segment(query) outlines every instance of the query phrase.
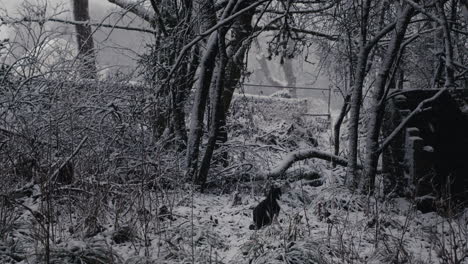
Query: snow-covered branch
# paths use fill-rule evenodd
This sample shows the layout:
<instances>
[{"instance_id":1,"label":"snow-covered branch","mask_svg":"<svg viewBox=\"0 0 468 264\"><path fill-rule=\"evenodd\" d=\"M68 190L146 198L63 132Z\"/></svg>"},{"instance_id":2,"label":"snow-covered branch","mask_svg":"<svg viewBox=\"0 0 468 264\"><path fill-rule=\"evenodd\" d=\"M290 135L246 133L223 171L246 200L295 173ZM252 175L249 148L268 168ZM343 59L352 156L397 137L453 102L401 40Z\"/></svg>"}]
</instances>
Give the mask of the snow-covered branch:
<instances>
[{"instance_id":1,"label":"snow-covered branch","mask_svg":"<svg viewBox=\"0 0 468 264\"><path fill-rule=\"evenodd\" d=\"M289 154L272 170L266 174L266 178L274 178L278 177L284 173L293 163L303 160L312 158L316 158L332 162L342 166L348 166L348 161L340 156L334 155L330 153L314 149L308 149L306 150L301 150L293 152ZM362 166L357 166L360 167Z\"/></svg>"},{"instance_id":2,"label":"snow-covered branch","mask_svg":"<svg viewBox=\"0 0 468 264\"><path fill-rule=\"evenodd\" d=\"M124 9L129 11L148 22L149 23L153 26L155 25L156 17L154 10L149 9L142 5L145 1L140 1L136 2L128 0L108 0L109 2L114 4Z\"/></svg>"},{"instance_id":3,"label":"snow-covered branch","mask_svg":"<svg viewBox=\"0 0 468 264\"><path fill-rule=\"evenodd\" d=\"M422 6L415 2L411 0L405 0L403 1L407 3L410 5L416 10L421 13L427 16L431 19L435 21L439 24L442 24L442 20L440 18L433 14L429 12Z\"/></svg>"},{"instance_id":4,"label":"snow-covered branch","mask_svg":"<svg viewBox=\"0 0 468 264\"><path fill-rule=\"evenodd\" d=\"M415 116L420 113L426 108L425 106L440 97L444 92L448 90L447 86L445 88L440 90L433 96L429 98L424 100L406 117L392 132L385 140L381 145L381 146L377 151L377 153L381 153L390 143L401 130L406 127L406 126L414 117Z\"/></svg>"},{"instance_id":5,"label":"snow-covered branch","mask_svg":"<svg viewBox=\"0 0 468 264\"><path fill-rule=\"evenodd\" d=\"M110 24L97 23L93 23L89 21L80 21L68 20L53 18L38 19L30 18L21 18L23 19L13 20L2 20L2 24L14 24L26 22L44 23L47 22L55 22L74 25L87 25L95 27L100 27L116 29L120 29L124 30L141 32L154 34L158 32L157 31L150 29L140 28L136 27L122 26Z\"/></svg>"}]
</instances>

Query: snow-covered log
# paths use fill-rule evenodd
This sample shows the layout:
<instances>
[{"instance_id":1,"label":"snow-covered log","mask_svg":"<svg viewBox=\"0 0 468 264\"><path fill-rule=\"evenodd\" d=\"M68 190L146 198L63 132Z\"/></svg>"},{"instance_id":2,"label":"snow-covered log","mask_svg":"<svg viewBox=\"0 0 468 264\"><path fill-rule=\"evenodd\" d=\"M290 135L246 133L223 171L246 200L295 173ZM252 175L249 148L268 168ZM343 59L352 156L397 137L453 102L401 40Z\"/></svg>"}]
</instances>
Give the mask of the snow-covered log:
<instances>
[{"instance_id":1,"label":"snow-covered log","mask_svg":"<svg viewBox=\"0 0 468 264\"><path fill-rule=\"evenodd\" d=\"M322 151L314 149L308 149L306 150L301 150L292 152L285 157L274 169L267 173L266 178L274 178L278 177L284 173L293 163L303 160L312 158L316 158L332 162L339 165L344 166L348 166L348 161L342 157L338 156ZM358 165L358 168L362 167Z\"/></svg>"}]
</instances>

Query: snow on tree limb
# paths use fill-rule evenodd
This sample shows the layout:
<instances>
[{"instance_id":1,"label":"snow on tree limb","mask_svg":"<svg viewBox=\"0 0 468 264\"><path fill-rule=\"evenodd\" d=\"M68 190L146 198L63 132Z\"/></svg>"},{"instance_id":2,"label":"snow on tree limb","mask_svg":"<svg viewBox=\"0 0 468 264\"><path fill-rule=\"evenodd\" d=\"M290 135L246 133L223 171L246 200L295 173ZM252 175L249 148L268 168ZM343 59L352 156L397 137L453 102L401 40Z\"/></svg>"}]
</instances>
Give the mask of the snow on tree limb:
<instances>
[{"instance_id":1,"label":"snow on tree limb","mask_svg":"<svg viewBox=\"0 0 468 264\"><path fill-rule=\"evenodd\" d=\"M122 8L131 12L139 17L143 19L152 25L155 25L156 17L155 11L144 7L142 4L145 0L136 2L127 0L108 0L109 2L114 4Z\"/></svg>"},{"instance_id":2,"label":"snow on tree limb","mask_svg":"<svg viewBox=\"0 0 468 264\"><path fill-rule=\"evenodd\" d=\"M5 25L12 24L16 24L24 22L32 22L37 23L54 22L67 24L74 25L88 25L94 27L99 27L124 30L141 32L153 34L157 34L157 31L143 28L127 26L121 26L113 24L95 23L88 21L81 21L69 20L54 18L50 18L38 19L25 17L20 19L12 20L3 19L1 23Z\"/></svg>"},{"instance_id":3,"label":"snow on tree limb","mask_svg":"<svg viewBox=\"0 0 468 264\"><path fill-rule=\"evenodd\" d=\"M433 14L427 11L424 6L422 6L415 2L411 0L403 0L410 5L416 10L426 15L426 16L440 24L442 24L442 20L440 18Z\"/></svg>"},{"instance_id":4,"label":"snow on tree limb","mask_svg":"<svg viewBox=\"0 0 468 264\"><path fill-rule=\"evenodd\" d=\"M440 90L433 96L429 98L424 100L406 117L392 132L385 140L381 145L381 146L377 151L377 153L381 153L390 143L400 131L404 128L405 128L409 121L410 121L414 118L413 117L420 113L425 109L425 105L432 102L438 98L446 91L449 89L446 86L445 88Z\"/></svg>"},{"instance_id":5,"label":"snow on tree limb","mask_svg":"<svg viewBox=\"0 0 468 264\"><path fill-rule=\"evenodd\" d=\"M305 150L301 150L289 153L275 168L266 174L265 178L274 178L278 177L284 173L293 163L303 160L312 158L316 158L332 162L342 166L347 166L348 162L345 158L322 151L314 149L309 149ZM363 167L358 165L359 169Z\"/></svg>"}]
</instances>

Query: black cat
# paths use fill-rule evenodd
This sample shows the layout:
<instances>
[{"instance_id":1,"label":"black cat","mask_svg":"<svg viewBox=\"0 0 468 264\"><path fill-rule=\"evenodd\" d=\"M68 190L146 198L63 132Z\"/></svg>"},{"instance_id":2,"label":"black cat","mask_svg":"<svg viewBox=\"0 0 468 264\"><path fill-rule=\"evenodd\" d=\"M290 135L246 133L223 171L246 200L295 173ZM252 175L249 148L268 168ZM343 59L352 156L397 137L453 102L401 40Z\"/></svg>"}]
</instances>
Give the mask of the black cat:
<instances>
[{"instance_id":1,"label":"black cat","mask_svg":"<svg viewBox=\"0 0 468 264\"><path fill-rule=\"evenodd\" d=\"M276 187L272 187L269 192L266 199L262 201L254 208L253 212L253 216L254 224L250 225L249 228L251 230L257 230L264 226L271 224L274 217L278 215L280 210L280 207L277 201L280 197L282 195L281 188Z\"/></svg>"}]
</instances>

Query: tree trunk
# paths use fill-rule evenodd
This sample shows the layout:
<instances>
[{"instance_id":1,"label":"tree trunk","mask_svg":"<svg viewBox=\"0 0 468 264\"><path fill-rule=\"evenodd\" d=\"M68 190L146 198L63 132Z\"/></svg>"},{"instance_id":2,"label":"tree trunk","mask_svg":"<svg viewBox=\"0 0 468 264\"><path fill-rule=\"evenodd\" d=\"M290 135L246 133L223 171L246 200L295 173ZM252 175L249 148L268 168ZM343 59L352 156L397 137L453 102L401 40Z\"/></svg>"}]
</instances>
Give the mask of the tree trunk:
<instances>
[{"instance_id":1,"label":"tree trunk","mask_svg":"<svg viewBox=\"0 0 468 264\"><path fill-rule=\"evenodd\" d=\"M85 24L75 25L77 37L78 53L78 57L81 62L80 69L80 75L85 78L96 79L97 72L96 65L96 58L92 34L92 29L90 25ZM89 21L90 17L89 18L88 0L72 0L74 20L79 21Z\"/></svg>"},{"instance_id":2,"label":"tree trunk","mask_svg":"<svg viewBox=\"0 0 468 264\"><path fill-rule=\"evenodd\" d=\"M352 93L348 92L344 99L343 105L341 109L340 113L334 125L334 155L339 156L340 148L340 134L341 126L343 122L345 117L349 111L349 103L351 95L351 94ZM333 164L334 168L336 165L334 162Z\"/></svg>"},{"instance_id":3,"label":"tree trunk","mask_svg":"<svg viewBox=\"0 0 468 264\"><path fill-rule=\"evenodd\" d=\"M360 112L362 97L362 89L366 73L366 69L369 53L371 49L367 46L367 30L371 0L365 0L363 4L360 24L360 45L355 79L352 90L350 109L349 137L348 146L348 164L345 183L352 189L356 188L358 180L357 177L357 164L358 142L358 133Z\"/></svg>"},{"instance_id":4,"label":"tree trunk","mask_svg":"<svg viewBox=\"0 0 468 264\"><path fill-rule=\"evenodd\" d=\"M378 74L372 99L371 108L369 115L367 141L367 154L365 164L365 176L362 180L362 184L369 193L373 193L375 182L375 177L377 170L379 155L377 151L379 148L379 135L385 107L384 98L386 85L389 80L390 73L393 67L398 67L395 63L408 26L413 14L413 8L409 5L399 12L396 28L396 31L387 48L383 62Z\"/></svg>"},{"instance_id":5,"label":"tree trunk","mask_svg":"<svg viewBox=\"0 0 468 264\"><path fill-rule=\"evenodd\" d=\"M221 99L224 86L224 77L226 62L227 58L225 52L225 43L224 37L218 37L218 45L219 49L218 54L219 62L217 66L216 83L214 89L211 89L210 100L212 109L210 118L211 120L209 129L209 133L208 142L206 148L195 182L196 184L201 185L202 191L203 191L207 178L213 153L216 145L216 142L219 130L220 122L219 122L222 116L223 108Z\"/></svg>"},{"instance_id":6,"label":"tree trunk","mask_svg":"<svg viewBox=\"0 0 468 264\"><path fill-rule=\"evenodd\" d=\"M227 57L231 58L226 66L226 70L222 100L222 111L220 115L218 131L218 142L223 143L227 142L228 138L228 132L226 128L228 111L235 90L239 85L244 65L245 58L249 44L245 41L250 41L249 37L252 30L251 22L255 11L253 10L241 15L236 21L231 29L232 37L227 53ZM228 152L224 152L219 155L223 161L223 166L228 167ZM239 9L241 9L251 4L253 1L246 1Z\"/></svg>"},{"instance_id":7,"label":"tree trunk","mask_svg":"<svg viewBox=\"0 0 468 264\"><path fill-rule=\"evenodd\" d=\"M444 5L440 1L436 1L436 8L439 14L442 24L442 28L445 53L445 68L446 74L445 87L449 87L455 85L454 80L455 80L454 76L453 55L453 47L451 37L450 30L445 13L444 9Z\"/></svg>"},{"instance_id":8,"label":"tree trunk","mask_svg":"<svg viewBox=\"0 0 468 264\"><path fill-rule=\"evenodd\" d=\"M232 38L230 42L230 47L228 48L227 55L230 59L227 66L225 86L225 89L223 93L223 104L225 110L229 109L233 94L239 83L244 65L244 61L247 49L248 49L250 40L249 37L252 30L252 20L255 10L252 10L241 15L232 27ZM249 5L252 1L247 1L242 7Z\"/></svg>"},{"instance_id":9,"label":"tree trunk","mask_svg":"<svg viewBox=\"0 0 468 264\"><path fill-rule=\"evenodd\" d=\"M187 149L187 167L189 176L193 177L198 169L198 154L203 132L203 123L207 99L212 77L213 71L215 64L215 60L218 50L218 32L213 32L209 39L205 53L202 58L199 71L197 92L196 91L191 114L190 131L188 136Z\"/></svg>"},{"instance_id":10,"label":"tree trunk","mask_svg":"<svg viewBox=\"0 0 468 264\"><path fill-rule=\"evenodd\" d=\"M282 66L285 77L286 83L287 81L287 86L294 87L296 86L296 76L294 75L294 71L292 63L292 60L288 58L286 58ZM297 98L297 92L296 88L289 88L290 93L292 98Z\"/></svg>"},{"instance_id":11,"label":"tree trunk","mask_svg":"<svg viewBox=\"0 0 468 264\"><path fill-rule=\"evenodd\" d=\"M224 38L227 30L223 28L214 32L210 36L206 46L206 50L201 60L198 79L198 86L194 98L191 114L190 131L188 136L186 161L187 175L189 178L193 178L197 174L198 168L198 162L199 150L203 133L203 123L209 91L211 84L213 72L215 65L215 61L218 51L218 38ZM206 0L200 6L205 9L203 13L207 16L205 23L216 24L216 18L212 15L215 14L213 0ZM220 20L222 20L231 14L235 1L231 0L226 7ZM207 9L212 10L213 12L206 12Z\"/></svg>"},{"instance_id":12,"label":"tree trunk","mask_svg":"<svg viewBox=\"0 0 468 264\"><path fill-rule=\"evenodd\" d=\"M349 132L348 151L348 165L346 175L346 185L352 189L356 189L358 181L357 176L357 163L358 141L358 129L362 97L362 92L364 80L365 78L367 61L370 50L362 43L358 57L356 76L355 81L353 85L350 106Z\"/></svg>"}]
</instances>

